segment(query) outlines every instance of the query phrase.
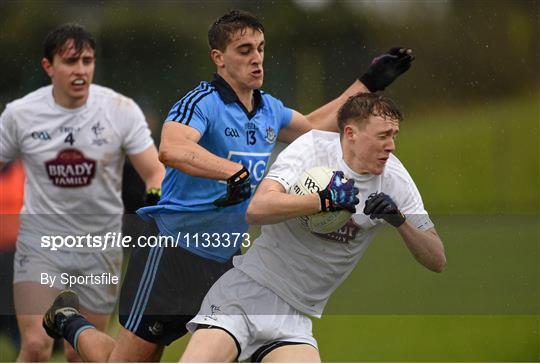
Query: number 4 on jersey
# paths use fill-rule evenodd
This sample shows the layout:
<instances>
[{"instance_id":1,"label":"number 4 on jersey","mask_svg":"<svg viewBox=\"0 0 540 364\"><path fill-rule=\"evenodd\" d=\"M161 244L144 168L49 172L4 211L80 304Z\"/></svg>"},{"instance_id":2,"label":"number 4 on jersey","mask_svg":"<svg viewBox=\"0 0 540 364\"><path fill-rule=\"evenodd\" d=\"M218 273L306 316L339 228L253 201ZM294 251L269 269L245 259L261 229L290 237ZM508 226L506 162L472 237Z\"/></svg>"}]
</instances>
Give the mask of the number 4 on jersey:
<instances>
[{"instance_id":1,"label":"number 4 on jersey","mask_svg":"<svg viewBox=\"0 0 540 364\"><path fill-rule=\"evenodd\" d=\"M65 143L70 143L68 144L73 145L75 141L73 135L73 133L71 132L69 132L64 140Z\"/></svg>"}]
</instances>

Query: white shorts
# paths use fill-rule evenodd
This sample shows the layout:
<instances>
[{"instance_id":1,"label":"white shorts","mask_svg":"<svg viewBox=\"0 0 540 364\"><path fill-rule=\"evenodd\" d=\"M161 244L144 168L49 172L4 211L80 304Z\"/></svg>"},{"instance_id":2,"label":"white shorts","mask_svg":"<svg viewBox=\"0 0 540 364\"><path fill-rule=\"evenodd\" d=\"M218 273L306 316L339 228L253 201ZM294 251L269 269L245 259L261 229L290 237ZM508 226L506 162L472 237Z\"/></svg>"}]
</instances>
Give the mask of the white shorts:
<instances>
[{"instance_id":1,"label":"white shorts","mask_svg":"<svg viewBox=\"0 0 540 364\"><path fill-rule=\"evenodd\" d=\"M18 240L16 247L16 251L14 259L14 283L29 282L36 282L48 287L59 289L71 289L78 293L81 305L92 312L108 314L114 310L121 282L122 250L109 250L94 252L82 252L63 250L52 251L34 246L37 242L29 243ZM70 280L75 283L70 284Z\"/></svg>"},{"instance_id":2,"label":"white shorts","mask_svg":"<svg viewBox=\"0 0 540 364\"><path fill-rule=\"evenodd\" d=\"M190 332L194 332L199 324L212 326L221 328L233 335L240 347L238 361L249 361L254 353L262 347L270 345L276 342L299 343L305 343L317 348L317 343L312 333L312 323L309 317L292 307L269 289L260 285L238 269L234 268L224 274L212 287L205 297L199 312L186 326Z\"/></svg>"}]
</instances>

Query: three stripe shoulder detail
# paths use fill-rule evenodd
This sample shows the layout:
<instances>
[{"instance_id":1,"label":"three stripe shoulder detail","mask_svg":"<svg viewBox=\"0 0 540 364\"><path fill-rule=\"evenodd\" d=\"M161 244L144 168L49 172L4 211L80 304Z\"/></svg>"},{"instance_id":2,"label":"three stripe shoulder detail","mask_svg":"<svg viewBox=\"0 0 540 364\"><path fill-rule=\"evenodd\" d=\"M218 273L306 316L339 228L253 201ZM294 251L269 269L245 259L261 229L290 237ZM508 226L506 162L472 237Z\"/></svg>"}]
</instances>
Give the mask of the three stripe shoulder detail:
<instances>
[{"instance_id":1,"label":"three stripe shoulder detail","mask_svg":"<svg viewBox=\"0 0 540 364\"><path fill-rule=\"evenodd\" d=\"M174 117L170 120L176 121L184 124L188 126L193 116L196 105L205 97L209 95L215 91L215 87L207 82L205 82L193 90L187 93L176 105L176 113Z\"/></svg>"}]
</instances>

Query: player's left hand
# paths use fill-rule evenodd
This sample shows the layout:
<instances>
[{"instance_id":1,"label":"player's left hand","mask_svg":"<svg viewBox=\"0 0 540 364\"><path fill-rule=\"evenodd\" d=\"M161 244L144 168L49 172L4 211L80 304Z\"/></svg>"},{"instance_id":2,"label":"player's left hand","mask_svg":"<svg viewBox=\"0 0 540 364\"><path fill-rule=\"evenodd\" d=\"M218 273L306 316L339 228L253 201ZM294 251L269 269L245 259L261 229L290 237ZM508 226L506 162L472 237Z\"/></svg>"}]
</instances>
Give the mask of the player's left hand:
<instances>
[{"instance_id":1,"label":"player's left hand","mask_svg":"<svg viewBox=\"0 0 540 364\"><path fill-rule=\"evenodd\" d=\"M365 202L364 214L369 215L372 220L378 218L384 220L393 226L398 227L402 225L406 220L405 216L401 213L396 204L391 197L382 192L380 193L372 193Z\"/></svg>"},{"instance_id":2,"label":"player's left hand","mask_svg":"<svg viewBox=\"0 0 540 364\"><path fill-rule=\"evenodd\" d=\"M368 69L359 79L369 90L371 92L382 91L410 68L412 62L415 58L412 54L412 48L394 47L387 52L373 59L371 64Z\"/></svg>"},{"instance_id":3,"label":"player's left hand","mask_svg":"<svg viewBox=\"0 0 540 364\"><path fill-rule=\"evenodd\" d=\"M143 202L145 206L152 206L157 205L161 197L161 189L159 188L149 188L145 193L143 198Z\"/></svg>"}]
</instances>

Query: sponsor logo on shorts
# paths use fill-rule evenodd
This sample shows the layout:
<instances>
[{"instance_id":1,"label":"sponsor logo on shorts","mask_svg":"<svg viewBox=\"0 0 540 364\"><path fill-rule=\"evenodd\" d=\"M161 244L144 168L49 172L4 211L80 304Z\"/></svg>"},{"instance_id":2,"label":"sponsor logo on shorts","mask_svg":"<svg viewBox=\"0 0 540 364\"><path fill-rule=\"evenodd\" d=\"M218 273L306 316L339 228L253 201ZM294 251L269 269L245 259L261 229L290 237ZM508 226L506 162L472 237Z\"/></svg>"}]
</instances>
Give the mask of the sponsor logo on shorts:
<instances>
[{"instance_id":1,"label":"sponsor logo on shorts","mask_svg":"<svg viewBox=\"0 0 540 364\"><path fill-rule=\"evenodd\" d=\"M29 259L27 255L20 255L18 262L20 268L22 268L28 261L29 263Z\"/></svg>"},{"instance_id":2,"label":"sponsor logo on shorts","mask_svg":"<svg viewBox=\"0 0 540 364\"><path fill-rule=\"evenodd\" d=\"M148 327L148 330L155 336L159 336L163 334L163 325L161 322L157 321L153 324L153 325Z\"/></svg>"},{"instance_id":3,"label":"sponsor logo on shorts","mask_svg":"<svg viewBox=\"0 0 540 364\"><path fill-rule=\"evenodd\" d=\"M352 219L348 219L350 220L340 229L333 232L324 234L312 232L312 234L324 239L346 244L355 238L357 234L361 228L357 225L356 225Z\"/></svg>"},{"instance_id":4,"label":"sponsor logo on shorts","mask_svg":"<svg viewBox=\"0 0 540 364\"><path fill-rule=\"evenodd\" d=\"M96 161L85 157L82 152L76 149L64 149L58 153L56 158L45 162L46 171L50 179L55 186L66 188L84 187L90 184L95 175Z\"/></svg>"}]
</instances>

